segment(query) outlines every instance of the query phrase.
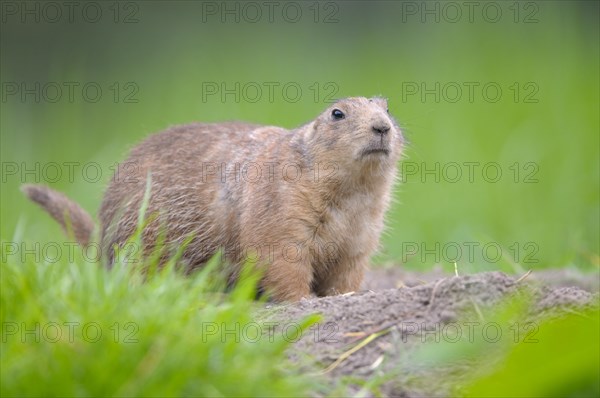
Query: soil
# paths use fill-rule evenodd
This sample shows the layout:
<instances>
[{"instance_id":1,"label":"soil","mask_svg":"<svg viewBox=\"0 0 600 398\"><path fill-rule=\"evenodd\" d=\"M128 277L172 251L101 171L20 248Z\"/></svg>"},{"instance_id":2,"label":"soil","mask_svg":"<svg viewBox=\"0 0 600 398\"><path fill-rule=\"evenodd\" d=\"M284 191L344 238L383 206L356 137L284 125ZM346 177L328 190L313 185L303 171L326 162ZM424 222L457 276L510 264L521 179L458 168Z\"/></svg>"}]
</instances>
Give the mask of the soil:
<instances>
[{"instance_id":1,"label":"soil","mask_svg":"<svg viewBox=\"0 0 600 398\"><path fill-rule=\"evenodd\" d=\"M372 395L373 388L384 396L419 397L452 395L452 386L443 380L453 380L469 374L482 364L462 360L453 362L448 366L413 366L422 362L424 343L438 339L455 342L452 332L459 328L463 334L471 332L481 335L481 331L494 315L493 307L504 302L510 297L528 298L529 310L519 314L518 323L534 322L550 315L557 316L567 313L580 313L587 308L599 309L599 273L583 274L575 269L546 270L523 276L510 276L500 272L490 272L460 276L444 273L438 269L425 273L407 272L398 267L370 271L365 279L363 291L345 295L306 299L294 304L269 306L267 318L282 324L301 320L311 314L321 314L322 321L308 330L291 346L290 356L296 360L315 361L329 382L335 385L338 380L350 377L356 380L355 390L339 392L343 395ZM374 333L381 333L340 362L340 357ZM378 379L378 384L361 390L361 384ZM507 323L501 329L507 337L510 333ZM475 329L468 330L467 321L476 323Z\"/></svg>"}]
</instances>

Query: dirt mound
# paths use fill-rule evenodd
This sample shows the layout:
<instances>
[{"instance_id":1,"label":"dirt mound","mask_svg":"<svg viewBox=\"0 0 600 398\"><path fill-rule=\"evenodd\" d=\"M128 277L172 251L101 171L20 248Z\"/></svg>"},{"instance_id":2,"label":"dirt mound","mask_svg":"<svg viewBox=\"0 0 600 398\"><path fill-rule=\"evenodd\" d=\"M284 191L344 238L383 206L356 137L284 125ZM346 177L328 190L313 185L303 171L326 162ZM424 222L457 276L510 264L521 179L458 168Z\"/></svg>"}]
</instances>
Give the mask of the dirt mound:
<instances>
[{"instance_id":1,"label":"dirt mound","mask_svg":"<svg viewBox=\"0 0 600 398\"><path fill-rule=\"evenodd\" d=\"M363 286L364 290L370 290L377 291L387 289L418 286L444 278L451 277L455 275L443 270L440 266L434 267L431 271L423 272L408 271L398 266L392 266L394 267L373 269L367 272ZM559 287L577 287L592 292L596 292L600 291L600 275L598 271L585 273L578 269L573 267L551 269L535 270L527 277L527 283L539 282L540 284Z\"/></svg>"},{"instance_id":2,"label":"dirt mound","mask_svg":"<svg viewBox=\"0 0 600 398\"><path fill-rule=\"evenodd\" d=\"M375 291L377 287L376 281L384 281L384 288L398 281L382 270L379 275L369 275L365 285L370 290L347 295L308 299L288 306L270 306L273 313L269 316L278 321L300 320L311 314L317 313L322 315L323 321L304 334L300 340L293 345L291 356L312 355L334 382L338 377L351 376L365 381L377 375L390 375L390 379L381 385L381 392L386 395L401 396L422 396L447 395L451 392L441 383L422 385L411 383L415 376L432 370L399 368L411 362L411 355L427 341L453 339L457 331L463 334L469 332L494 334L485 330L490 308L505 301L509 297L521 297L531 303L524 317L528 320L534 320L550 313L558 314L598 305L598 295L576 287L553 287L528 278L520 280L499 272L492 272L462 276L449 276L425 284L423 278L438 278L439 274L414 276L413 280L404 276L402 287ZM459 372L461 366L468 368L468 364L458 364L452 369L438 370L444 372L464 373L464 369ZM406 285L416 281L412 288Z\"/></svg>"}]
</instances>

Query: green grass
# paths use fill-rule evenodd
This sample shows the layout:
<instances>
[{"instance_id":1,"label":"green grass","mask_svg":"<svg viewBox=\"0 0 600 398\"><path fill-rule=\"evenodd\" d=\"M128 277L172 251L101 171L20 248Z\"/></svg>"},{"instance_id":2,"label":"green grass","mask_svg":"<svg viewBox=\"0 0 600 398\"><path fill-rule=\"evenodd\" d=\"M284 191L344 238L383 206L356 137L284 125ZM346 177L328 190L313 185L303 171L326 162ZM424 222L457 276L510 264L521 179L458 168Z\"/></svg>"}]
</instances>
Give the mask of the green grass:
<instances>
[{"instance_id":1,"label":"green grass","mask_svg":"<svg viewBox=\"0 0 600 398\"><path fill-rule=\"evenodd\" d=\"M281 396L305 394L311 391L311 385L286 356L284 351L295 337L296 327L308 327L315 319L295 324L285 338L280 325L272 329L253 314L260 303L253 302L255 278L249 277L227 296L218 293L214 270L219 261L214 261L203 271L187 277L170 265L152 276L143 276L141 268L122 263L110 270L79 258L72 263L40 264L32 262L3 264L0 281L2 289L0 315L2 327L1 374L1 396Z\"/></svg>"},{"instance_id":2,"label":"green grass","mask_svg":"<svg viewBox=\"0 0 600 398\"><path fill-rule=\"evenodd\" d=\"M506 350L504 361L488 370L487 374L474 376L463 392L465 396L472 397L520 396L543 397L568 396L594 397L600 395L600 385L598 377L600 370L600 359L598 355L600 347L597 337L600 333L599 311L595 310L580 314L569 314L557 320L545 320L537 325L539 331L534 338L524 338ZM538 329L520 331L526 335Z\"/></svg>"}]
</instances>

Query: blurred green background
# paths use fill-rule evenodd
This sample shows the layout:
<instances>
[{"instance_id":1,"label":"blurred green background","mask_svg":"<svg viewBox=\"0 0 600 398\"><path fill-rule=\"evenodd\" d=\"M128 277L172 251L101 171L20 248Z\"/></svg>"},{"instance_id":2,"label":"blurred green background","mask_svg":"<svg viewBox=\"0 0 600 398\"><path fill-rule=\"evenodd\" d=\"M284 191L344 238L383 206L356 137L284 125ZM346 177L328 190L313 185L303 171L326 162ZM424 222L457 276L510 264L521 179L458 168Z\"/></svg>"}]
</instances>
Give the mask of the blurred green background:
<instances>
[{"instance_id":1,"label":"blurred green background","mask_svg":"<svg viewBox=\"0 0 600 398\"><path fill-rule=\"evenodd\" d=\"M409 2L375 1L266 3L169 1L79 3L71 15L65 7L57 11L37 2L2 2L1 35L1 142L2 176L0 233L2 240L50 241L62 236L58 225L22 197L17 187L24 182L43 182L67 194L95 215L115 163L124 159L129 149L146 136L174 124L196 121L244 120L293 128L310 120L325 108L330 98L382 95L389 99L390 109L410 141L383 245L375 262L401 263L418 270L439 262L450 270L460 248L459 269L469 272L492 269L514 270L572 265L597 269L599 262L599 47L598 2L551 1L539 2L479 2L472 8L463 2ZM234 91L238 93L223 95L223 88Z\"/></svg>"}]
</instances>

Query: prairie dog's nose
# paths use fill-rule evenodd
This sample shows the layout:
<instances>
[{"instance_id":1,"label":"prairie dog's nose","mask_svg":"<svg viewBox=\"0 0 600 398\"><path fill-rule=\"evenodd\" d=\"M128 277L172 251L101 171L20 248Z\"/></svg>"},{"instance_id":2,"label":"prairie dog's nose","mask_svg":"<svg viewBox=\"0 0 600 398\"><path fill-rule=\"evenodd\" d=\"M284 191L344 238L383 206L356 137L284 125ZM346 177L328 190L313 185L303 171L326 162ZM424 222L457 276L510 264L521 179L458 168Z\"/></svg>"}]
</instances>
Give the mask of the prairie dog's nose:
<instances>
[{"instance_id":1,"label":"prairie dog's nose","mask_svg":"<svg viewBox=\"0 0 600 398\"><path fill-rule=\"evenodd\" d=\"M391 127L390 126L387 122L381 121L382 122L377 122L372 125L372 127L373 131L377 134L384 135L389 131Z\"/></svg>"}]
</instances>

